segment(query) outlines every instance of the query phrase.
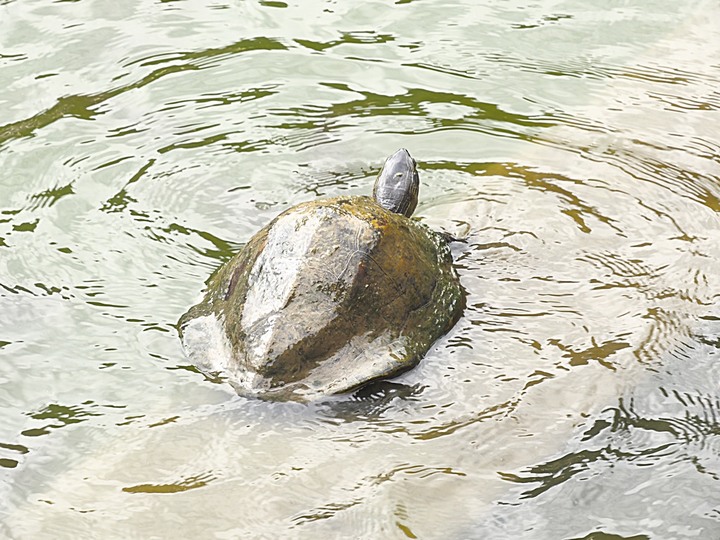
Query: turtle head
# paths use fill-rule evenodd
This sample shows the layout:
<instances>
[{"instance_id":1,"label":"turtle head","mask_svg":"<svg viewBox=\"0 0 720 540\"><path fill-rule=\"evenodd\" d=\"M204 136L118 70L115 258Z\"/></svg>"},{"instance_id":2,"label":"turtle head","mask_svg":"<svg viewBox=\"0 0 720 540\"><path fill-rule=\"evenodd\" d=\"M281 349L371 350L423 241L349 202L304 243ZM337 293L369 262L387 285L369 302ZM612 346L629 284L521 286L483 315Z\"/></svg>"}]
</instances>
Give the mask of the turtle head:
<instances>
[{"instance_id":1,"label":"turtle head","mask_svg":"<svg viewBox=\"0 0 720 540\"><path fill-rule=\"evenodd\" d=\"M416 167L416 163L407 150L403 148L388 157L375 183L373 190L373 197L383 207L393 212L410 217L417 206L419 187L419 177Z\"/></svg>"}]
</instances>

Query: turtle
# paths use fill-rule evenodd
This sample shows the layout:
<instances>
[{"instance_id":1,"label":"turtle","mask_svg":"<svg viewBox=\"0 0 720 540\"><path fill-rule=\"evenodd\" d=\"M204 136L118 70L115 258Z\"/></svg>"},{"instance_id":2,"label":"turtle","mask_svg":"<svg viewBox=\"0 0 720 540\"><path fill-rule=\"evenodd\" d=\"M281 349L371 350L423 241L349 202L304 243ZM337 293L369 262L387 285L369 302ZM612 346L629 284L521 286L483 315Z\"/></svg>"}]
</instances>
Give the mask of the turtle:
<instances>
[{"instance_id":1,"label":"turtle","mask_svg":"<svg viewBox=\"0 0 720 540\"><path fill-rule=\"evenodd\" d=\"M301 203L283 212L251 238L243 248L210 276L202 301L188 310L177 323L185 352L199 370L227 380L240 395L270 400L306 402L358 389L373 381L392 377L416 366L435 341L452 328L464 309L464 294L448 245L448 238L410 217L417 206L420 179L415 161L404 147L388 157L374 185L373 196L340 196Z\"/></svg>"}]
</instances>

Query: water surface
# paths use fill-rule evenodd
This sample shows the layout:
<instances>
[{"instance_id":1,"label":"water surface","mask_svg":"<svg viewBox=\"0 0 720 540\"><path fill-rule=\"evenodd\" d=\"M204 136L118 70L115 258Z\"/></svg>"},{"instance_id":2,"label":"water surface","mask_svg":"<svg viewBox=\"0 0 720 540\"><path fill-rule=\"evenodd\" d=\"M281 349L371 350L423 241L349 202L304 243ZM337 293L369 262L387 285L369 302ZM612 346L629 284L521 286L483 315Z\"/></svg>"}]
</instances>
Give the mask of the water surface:
<instances>
[{"instance_id":1,"label":"water surface","mask_svg":"<svg viewBox=\"0 0 720 540\"><path fill-rule=\"evenodd\" d=\"M714 538L720 536L720 160L720 32L717 2L609 2L595 8L579 2L280 1L238 2L85 0L77 2L0 2L0 264L0 532L7 538L507 538L610 539ZM296 203L325 196L368 193L385 156L403 146L418 160L422 183L417 218L466 240L452 245L468 304L463 317L413 371L365 395L335 398L307 406L250 401L192 369L179 344L175 323L199 298L207 276L275 215Z\"/></svg>"}]
</instances>

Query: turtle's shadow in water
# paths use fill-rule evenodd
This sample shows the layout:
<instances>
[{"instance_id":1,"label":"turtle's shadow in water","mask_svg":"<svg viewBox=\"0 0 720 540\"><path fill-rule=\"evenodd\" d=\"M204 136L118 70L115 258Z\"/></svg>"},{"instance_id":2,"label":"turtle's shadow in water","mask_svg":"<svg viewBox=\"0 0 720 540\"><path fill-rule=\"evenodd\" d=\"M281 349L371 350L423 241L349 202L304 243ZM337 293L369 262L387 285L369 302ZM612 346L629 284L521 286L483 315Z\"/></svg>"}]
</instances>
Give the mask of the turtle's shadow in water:
<instances>
[{"instance_id":1,"label":"turtle's shadow in water","mask_svg":"<svg viewBox=\"0 0 720 540\"><path fill-rule=\"evenodd\" d=\"M419 384L410 385L387 380L380 379L364 385L353 392L333 395L308 405L324 416L344 422L364 421L379 419L387 410L398 406L398 402L408 402L417 400L426 387ZM192 365L182 365L175 368L190 371L201 376L208 382L229 387L227 377L218 373L207 373ZM260 402L266 401L256 396L239 396L245 399ZM285 403L297 406L299 403L291 401Z\"/></svg>"},{"instance_id":2,"label":"turtle's shadow in water","mask_svg":"<svg viewBox=\"0 0 720 540\"><path fill-rule=\"evenodd\" d=\"M378 380L365 385L352 393L343 395L340 399L322 401L317 404L319 414L345 422L364 421L380 418L389 409L398 405L397 401L414 401L423 391L425 387L419 384L411 385L385 380Z\"/></svg>"}]
</instances>

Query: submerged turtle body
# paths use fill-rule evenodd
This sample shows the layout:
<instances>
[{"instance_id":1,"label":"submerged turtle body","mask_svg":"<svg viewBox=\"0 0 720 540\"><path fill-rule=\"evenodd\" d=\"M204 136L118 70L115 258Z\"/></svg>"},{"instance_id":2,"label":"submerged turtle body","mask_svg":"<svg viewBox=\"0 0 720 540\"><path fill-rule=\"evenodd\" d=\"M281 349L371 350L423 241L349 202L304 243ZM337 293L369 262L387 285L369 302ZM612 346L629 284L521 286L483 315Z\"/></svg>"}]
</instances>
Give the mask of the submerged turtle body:
<instances>
[{"instance_id":1,"label":"submerged turtle body","mask_svg":"<svg viewBox=\"0 0 720 540\"><path fill-rule=\"evenodd\" d=\"M211 276L204 301L192 308L180 321L184 347L201 369L225 375L240 394L276 399L305 400L358 388L369 381L397 374L414 366L437 338L444 334L457 320L463 307L463 296L445 239L425 226L386 209L370 197L339 197L300 204L281 214L251 239L244 249Z\"/></svg>"}]
</instances>

